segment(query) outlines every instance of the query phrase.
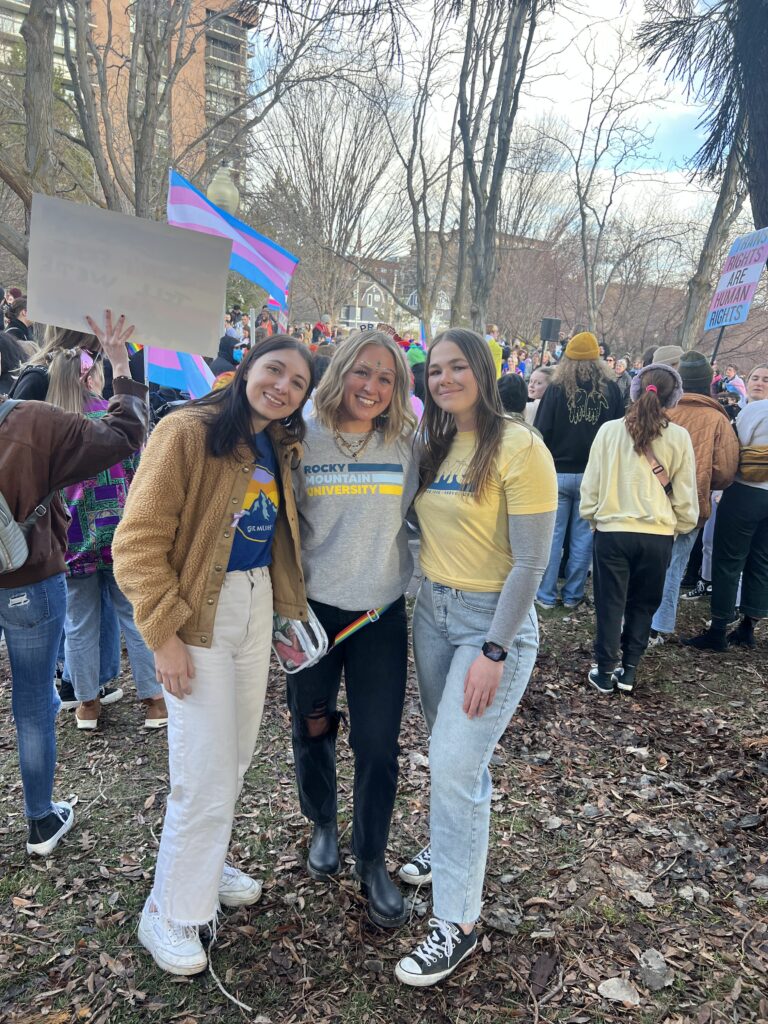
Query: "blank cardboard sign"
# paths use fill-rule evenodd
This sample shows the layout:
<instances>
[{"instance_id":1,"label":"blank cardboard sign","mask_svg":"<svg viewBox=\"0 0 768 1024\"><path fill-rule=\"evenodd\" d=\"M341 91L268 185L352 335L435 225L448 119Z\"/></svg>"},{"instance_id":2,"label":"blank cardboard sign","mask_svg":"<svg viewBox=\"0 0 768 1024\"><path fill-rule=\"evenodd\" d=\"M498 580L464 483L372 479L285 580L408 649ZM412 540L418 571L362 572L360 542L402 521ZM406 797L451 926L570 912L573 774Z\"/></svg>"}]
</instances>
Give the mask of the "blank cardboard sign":
<instances>
[{"instance_id":1,"label":"blank cardboard sign","mask_svg":"<svg viewBox=\"0 0 768 1024\"><path fill-rule=\"evenodd\" d=\"M86 314L103 324L106 308L136 325L132 340L147 345L205 355L216 355L232 244L229 240L35 193L32 206L28 274L28 315L36 322L89 332Z\"/></svg>"}]
</instances>

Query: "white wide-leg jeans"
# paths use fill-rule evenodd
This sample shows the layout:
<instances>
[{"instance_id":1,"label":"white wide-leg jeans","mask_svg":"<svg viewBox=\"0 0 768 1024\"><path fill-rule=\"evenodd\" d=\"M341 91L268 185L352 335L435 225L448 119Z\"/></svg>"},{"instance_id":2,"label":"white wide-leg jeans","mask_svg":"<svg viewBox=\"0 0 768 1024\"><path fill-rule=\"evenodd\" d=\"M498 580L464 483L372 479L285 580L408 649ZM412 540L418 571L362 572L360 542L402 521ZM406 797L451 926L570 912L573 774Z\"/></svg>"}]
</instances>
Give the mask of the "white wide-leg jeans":
<instances>
[{"instance_id":1,"label":"white wide-leg jeans","mask_svg":"<svg viewBox=\"0 0 768 1024\"><path fill-rule=\"evenodd\" d=\"M269 668L273 612L271 579L267 568L227 573L218 604L211 648L188 646L195 668L191 694L179 699L167 694L170 788L151 897L163 916L181 924L199 925L214 921L218 908L218 888L229 845L236 801L255 748L261 721Z\"/></svg>"}]
</instances>

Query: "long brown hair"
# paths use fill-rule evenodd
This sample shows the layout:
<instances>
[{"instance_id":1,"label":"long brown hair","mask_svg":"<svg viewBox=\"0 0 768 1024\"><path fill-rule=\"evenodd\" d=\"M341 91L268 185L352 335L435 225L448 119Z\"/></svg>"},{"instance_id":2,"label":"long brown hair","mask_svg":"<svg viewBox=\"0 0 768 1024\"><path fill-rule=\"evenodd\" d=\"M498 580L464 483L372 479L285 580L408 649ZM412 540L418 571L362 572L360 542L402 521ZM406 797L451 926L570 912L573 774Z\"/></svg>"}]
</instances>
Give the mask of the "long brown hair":
<instances>
[{"instance_id":1,"label":"long brown hair","mask_svg":"<svg viewBox=\"0 0 768 1024\"><path fill-rule=\"evenodd\" d=\"M478 399L474 410L476 422L476 443L464 481L464 491L479 501L488 485L493 466L501 445L506 418L497 387L495 366L488 343L475 332L452 327L438 335L427 353L425 372L426 388L424 413L417 435L417 442L421 455L419 494L423 492L435 481L442 463L449 452L456 430L454 417L440 408L432 397L428 384L432 352L441 341L451 341L459 347L467 361L478 386Z\"/></svg>"},{"instance_id":2,"label":"long brown hair","mask_svg":"<svg viewBox=\"0 0 768 1024\"><path fill-rule=\"evenodd\" d=\"M650 444L668 425L669 421L665 413L677 385L675 377L669 372L663 369L653 369L645 372L642 377L643 390L639 398L631 404L624 417L626 427L633 441L634 450L639 454L643 454Z\"/></svg>"}]
</instances>

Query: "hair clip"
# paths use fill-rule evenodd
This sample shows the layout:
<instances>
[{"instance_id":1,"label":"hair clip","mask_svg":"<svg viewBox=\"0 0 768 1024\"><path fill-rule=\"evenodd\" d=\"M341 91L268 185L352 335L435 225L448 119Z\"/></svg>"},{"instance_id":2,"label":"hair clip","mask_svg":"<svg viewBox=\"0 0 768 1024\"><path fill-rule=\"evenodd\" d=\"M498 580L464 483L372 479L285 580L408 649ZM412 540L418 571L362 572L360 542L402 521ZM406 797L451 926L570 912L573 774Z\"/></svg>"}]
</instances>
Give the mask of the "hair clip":
<instances>
[{"instance_id":1,"label":"hair clip","mask_svg":"<svg viewBox=\"0 0 768 1024\"><path fill-rule=\"evenodd\" d=\"M80 377L81 381L85 381L89 374L94 364L94 360L91 354L86 350L80 350Z\"/></svg>"}]
</instances>

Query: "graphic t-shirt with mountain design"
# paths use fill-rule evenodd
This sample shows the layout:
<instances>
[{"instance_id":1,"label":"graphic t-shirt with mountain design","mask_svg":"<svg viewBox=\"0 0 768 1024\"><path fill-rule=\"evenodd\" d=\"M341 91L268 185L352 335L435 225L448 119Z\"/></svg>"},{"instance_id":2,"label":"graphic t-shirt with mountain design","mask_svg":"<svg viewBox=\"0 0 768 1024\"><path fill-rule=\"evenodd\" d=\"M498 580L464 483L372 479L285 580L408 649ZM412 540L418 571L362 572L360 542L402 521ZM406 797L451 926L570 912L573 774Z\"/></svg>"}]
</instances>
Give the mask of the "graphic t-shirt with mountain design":
<instances>
[{"instance_id":1,"label":"graphic t-shirt with mountain design","mask_svg":"<svg viewBox=\"0 0 768 1024\"><path fill-rule=\"evenodd\" d=\"M278 484L276 479L277 463L271 441L266 432L255 435L259 456L243 502L243 509L235 514L233 521L235 534L227 571L241 571L270 565L272 541L280 500Z\"/></svg>"}]
</instances>

